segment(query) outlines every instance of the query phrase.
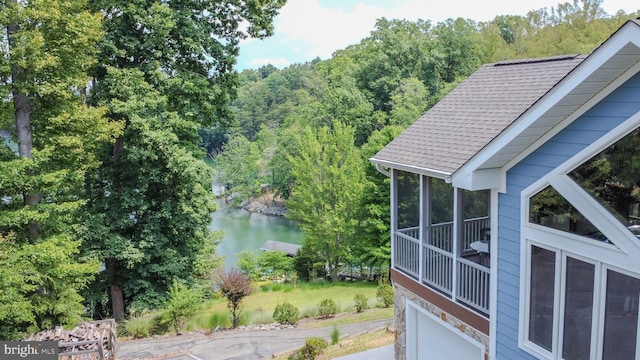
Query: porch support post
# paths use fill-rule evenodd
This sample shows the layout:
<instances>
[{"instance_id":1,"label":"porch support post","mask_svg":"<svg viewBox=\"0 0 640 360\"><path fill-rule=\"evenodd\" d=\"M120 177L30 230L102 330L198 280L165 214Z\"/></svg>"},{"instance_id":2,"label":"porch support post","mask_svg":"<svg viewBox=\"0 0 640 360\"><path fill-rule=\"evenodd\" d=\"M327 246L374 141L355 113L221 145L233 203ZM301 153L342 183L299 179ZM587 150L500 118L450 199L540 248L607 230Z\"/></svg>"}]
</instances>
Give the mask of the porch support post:
<instances>
[{"instance_id":1,"label":"porch support post","mask_svg":"<svg viewBox=\"0 0 640 360\"><path fill-rule=\"evenodd\" d=\"M463 210L464 193L462 189L453 187L454 196L453 213L453 231L452 238L453 236L452 251L453 258L452 271L452 299L455 301L457 297L458 275L457 277L458 264L458 260L461 250L461 240L464 234L463 225L464 227Z\"/></svg>"},{"instance_id":2,"label":"porch support post","mask_svg":"<svg viewBox=\"0 0 640 360\"><path fill-rule=\"evenodd\" d=\"M398 198L397 185L397 170L390 168L390 210L391 208L390 216L391 256L391 268L395 268L395 235L397 231L397 225L398 203L397 196Z\"/></svg>"},{"instance_id":3,"label":"porch support post","mask_svg":"<svg viewBox=\"0 0 640 360\"><path fill-rule=\"evenodd\" d=\"M419 280L421 283L424 278L425 258L425 249L424 245L429 243L431 231L431 178L426 176L420 175L420 207L419 230L420 245L419 248L420 253L419 256Z\"/></svg>"}]
</instances>

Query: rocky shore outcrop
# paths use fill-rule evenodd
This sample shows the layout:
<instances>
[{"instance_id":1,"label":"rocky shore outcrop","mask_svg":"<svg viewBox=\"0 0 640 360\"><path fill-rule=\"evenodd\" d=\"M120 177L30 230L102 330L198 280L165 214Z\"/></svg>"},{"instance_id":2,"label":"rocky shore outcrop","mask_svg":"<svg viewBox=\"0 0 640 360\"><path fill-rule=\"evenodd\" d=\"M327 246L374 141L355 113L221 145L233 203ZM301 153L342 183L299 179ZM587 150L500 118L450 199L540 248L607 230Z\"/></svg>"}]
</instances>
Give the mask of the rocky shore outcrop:
<instances>
[{"instance_id":1,"label":"rocky shore outcrop","mask_svg":"<svg viewBox=\"0 0 640 360\"><path fill-rule=\"evenodd\" d=\"M250 212L276 216L285 216L287 212L286 208L282 202L276 201L265 201L260 199L256 199L251 201L248 201L242 205L242 208Z\"/></svg>"}]
</instances>

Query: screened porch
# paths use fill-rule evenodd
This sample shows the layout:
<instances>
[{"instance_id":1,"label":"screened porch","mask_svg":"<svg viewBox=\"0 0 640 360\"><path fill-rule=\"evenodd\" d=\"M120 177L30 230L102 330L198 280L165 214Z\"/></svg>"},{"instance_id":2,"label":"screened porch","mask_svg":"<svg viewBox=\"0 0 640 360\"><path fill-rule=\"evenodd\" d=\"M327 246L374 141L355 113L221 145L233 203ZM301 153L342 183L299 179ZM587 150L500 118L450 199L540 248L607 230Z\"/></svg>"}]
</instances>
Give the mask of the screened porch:
<instances>
[{"instance_id":1,"label":"screened porch","mask_svg":"<svg viewBox=\"0 0 640 360\"><path fill-rule=\"evenodd\" d=\"M394 187L392 254L393 267L423 284L461 304L488 316L489 310L490 240L489 191L471 192L454 188L442 180L396 170L393 175Z\"/></svg>"}]
</instances>

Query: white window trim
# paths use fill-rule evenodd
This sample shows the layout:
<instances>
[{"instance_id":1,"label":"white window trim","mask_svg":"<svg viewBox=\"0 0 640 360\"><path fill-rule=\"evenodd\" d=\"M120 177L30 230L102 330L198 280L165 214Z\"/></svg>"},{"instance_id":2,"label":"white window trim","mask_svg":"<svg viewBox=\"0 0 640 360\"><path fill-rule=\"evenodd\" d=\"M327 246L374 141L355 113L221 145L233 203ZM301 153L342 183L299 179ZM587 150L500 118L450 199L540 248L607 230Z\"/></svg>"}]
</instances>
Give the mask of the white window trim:
<instances>
[{"instance_id":1,"label":"white window trim","mask_svg":"<svg viewBox=\"0 0 640 360\"><path fill-rule=\"evenodd\" d=\"M640 268L637 259L640 254L640 242L607 210L603 207L582 188L566 175L571 171L640 126L640 112L637 112L623 123L522 191L520 199L521 203L520 280L519 333L518 339L519 347L535 356L544 359L560 359L562 355L561 349L563 313L565 276L566 257L570 256L585 261L596 264L594 291L594 310L592 334L597 339L597 343L592 342L592 354L601 354L603 348L604 312L606 293L606 270L611 269L640 279ZM556 281L554 285L554 310L552 351L550 352L529 340L530 286L531 265L530 258L532 245L556 252ZM607 237L616 239L615 246L600 243L596 241L587 241L581 236L535 224L529 223L529 198L549 185L553 187ZM640 358L640 341L638 341L636 358ZM640 340L640 330L638 336Z\"/></svg>"}]
</instances>

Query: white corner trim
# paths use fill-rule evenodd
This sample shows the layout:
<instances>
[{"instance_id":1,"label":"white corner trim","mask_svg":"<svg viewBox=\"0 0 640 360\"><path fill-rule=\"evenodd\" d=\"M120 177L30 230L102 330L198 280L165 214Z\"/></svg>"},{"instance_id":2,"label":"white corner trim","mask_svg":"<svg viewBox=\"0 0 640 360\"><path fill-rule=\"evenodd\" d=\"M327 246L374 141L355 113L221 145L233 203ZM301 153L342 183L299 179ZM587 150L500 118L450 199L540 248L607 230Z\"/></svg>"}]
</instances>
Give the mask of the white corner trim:
<instances>
[{"instance_id":1,"label":"white corner trim","mask_svg":"<svg viewBox=\"0 0 640 360\"><path fill-rule=\"evenodd\" d=\"M493 230L490 233L490 254L498 254L498 256L490 256L490 286L489 323L489 343L490 351L489 355L491 360L497 359L497 320L498 316L497 313L498 281L497 277L498 273L498 263L499 252L498 240L499 236L498 217L498 207L499 193L497 189L495 189L490 192L490 199L491 209L490 216L491 222L489 227Z\"/></svg>"}]
</instances>

